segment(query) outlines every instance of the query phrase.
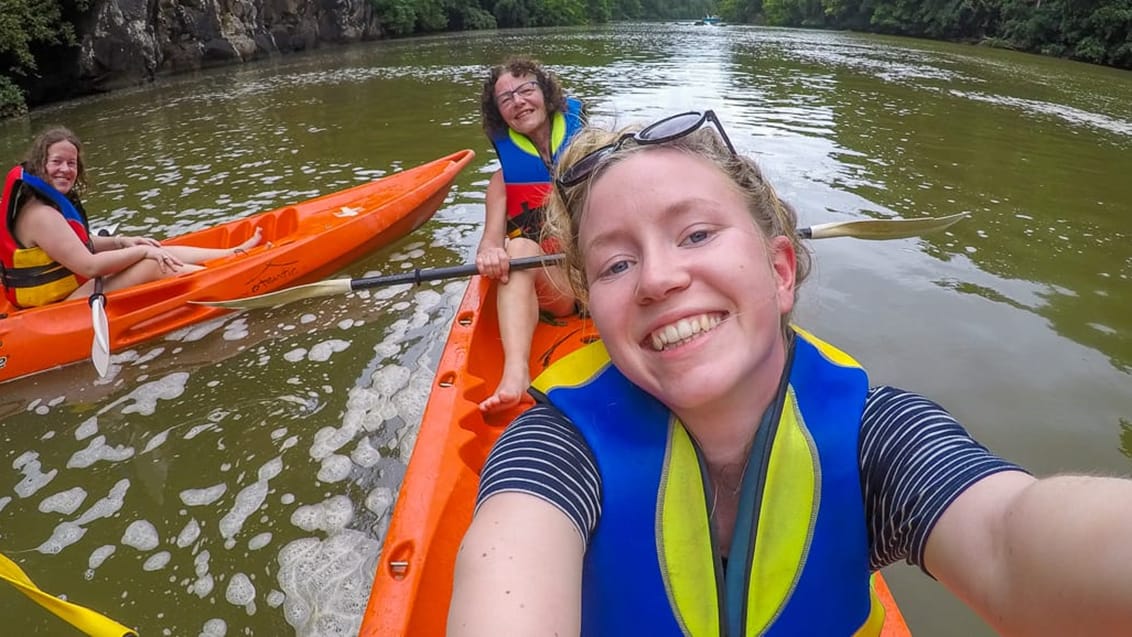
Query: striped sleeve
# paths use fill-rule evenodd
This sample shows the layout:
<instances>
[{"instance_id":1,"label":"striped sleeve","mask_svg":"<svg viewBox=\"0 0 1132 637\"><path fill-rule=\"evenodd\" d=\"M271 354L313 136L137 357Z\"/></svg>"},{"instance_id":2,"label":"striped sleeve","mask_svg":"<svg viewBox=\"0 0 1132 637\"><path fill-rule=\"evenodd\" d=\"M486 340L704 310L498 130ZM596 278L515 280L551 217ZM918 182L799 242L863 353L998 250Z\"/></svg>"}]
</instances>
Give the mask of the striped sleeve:
<instances>
[{"instance_id":1,"label":"striped sleeve","mask_svg":"<svg viewBox=\"0 0 1132 637\"><path fill-rule=\"evenodd\" d=\"M962 492L981 479L995 473L1022 469L993 454L971 437L958 421L939 405L919 395L891 387L881 386L871 390L867 398L861 426L859 456L870 544L870 567L877 570L902 559L924 570L924 552L929 535L941 515Z\"/></svg>"},{"instance_id":2,"label":"striped sleeve","mask_svg":"<svg viewBox=\"0 0 1132 637\"><path fill-rule=\"evenodd\" d=\"M491 450L482 471L476 510L492 495L505 492L521 492L540 498L562 511L575 526L586 545L600 515L600 479L592 452L579 431L561 412L548 405L536 405L522 414L508 426Z\"/></svg>"}]
</instances>

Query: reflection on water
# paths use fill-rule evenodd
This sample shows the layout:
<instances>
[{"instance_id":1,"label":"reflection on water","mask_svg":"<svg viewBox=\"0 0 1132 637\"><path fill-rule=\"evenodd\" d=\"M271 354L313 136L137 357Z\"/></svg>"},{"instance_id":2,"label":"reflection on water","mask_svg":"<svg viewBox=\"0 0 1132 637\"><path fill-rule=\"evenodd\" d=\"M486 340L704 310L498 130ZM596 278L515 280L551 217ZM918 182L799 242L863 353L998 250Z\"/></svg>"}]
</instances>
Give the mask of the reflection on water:
<instances>
[{"instance_id":1,"label":"reflection on water","mask_svg":"<svg viewBox=\"0 0 1132 637\"><path fill-rule=\"evenodd\" d=\"M14 161L34 131L49 123L66 123L84 137L95 187L87 206L101 223L120 222L123 231L165 236L342 188L467 147L480 152L434 220L397 244L350 267L352 277L469 262L479 237L484 186L497 164L479 127L478 94L484 67L515 51L539 51L602 124L644 122L685 109L714 108L737 147L755 156L806 224L861 218L937 216L972 210L974 217L939 235L898 242L815 241L816 269L799 309L799 320L865 361L874 379L925 392L952 410L990 447L1040 472L1075 470L1127 473L1132 452L1132 320L1121 304L1132 294L1132 244L1123 223L1131 200L1132 74L1002 51L850 34L733 27L705 31L684 25L617 25L609 27L460 35L359 45L207 72L37 111L28 120L0 123L0 150ZM226 316L115 354L106 380L83 363L0 386L0 550L20 563L40 586L105 612L147 634L355 634L379 549L463 280L380 289ZM991 634L931 582L908 569L895 569L890 579L917 635ZM20 633L58 633L60 623L8 591L0 596L7 628Z\"/></svg>"}]
</instances>

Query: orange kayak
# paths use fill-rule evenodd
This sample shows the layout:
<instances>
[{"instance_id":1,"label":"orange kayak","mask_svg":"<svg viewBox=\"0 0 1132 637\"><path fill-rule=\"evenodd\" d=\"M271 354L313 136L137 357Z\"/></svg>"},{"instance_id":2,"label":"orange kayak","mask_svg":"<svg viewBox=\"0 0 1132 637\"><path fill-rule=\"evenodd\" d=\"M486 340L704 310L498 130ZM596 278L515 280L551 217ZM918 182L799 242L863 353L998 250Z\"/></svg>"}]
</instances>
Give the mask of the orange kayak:
<instances>
[{"instance_id":1,"label":"orange kayak","mask_svg":"<svg viewBox=\"0 0 1132 637\"><path fill-rule=\"evenodd\" d=\"M359 637L431 637L444 635L457 550L472 516L480 471L492 446L504 428L526 406L484 419L476 404L488 396L502 372L502 358L493 285L479 276L472 278L455 317L439 365L414 448L383 545ZM541 321L534 335L531 360L531 376L537 376L553 362L598 337L590 321L572 317L553 324ZM891 637L910 636L908 627L880 573L872 580L886 611L882 636Z\"/></svg>"},{"instance_id":2,"label":"orange kayak","mask_svg":"<svg viewBox=\"0 0 1132 637\"><path fill-rule=\"evenodd\" d=\"M458 173L474 158L474 151L463 150L440 159L345 190L164 240L165 244L222 248L235 246L250 238L257 227L263 231L263 242L247 252L207 262L205 269L108 293L105 307L109 322L111 351L118 351L157 336L224 314L230 310L186 303L190 301L225 300L255 295L322 278L338 271L367 254L415 230L439 209ZM16 309L0 294L0 383L88 358L93 336L90 308L86 300L78 299L30 309Z\"/></svg>"}]
</instances>

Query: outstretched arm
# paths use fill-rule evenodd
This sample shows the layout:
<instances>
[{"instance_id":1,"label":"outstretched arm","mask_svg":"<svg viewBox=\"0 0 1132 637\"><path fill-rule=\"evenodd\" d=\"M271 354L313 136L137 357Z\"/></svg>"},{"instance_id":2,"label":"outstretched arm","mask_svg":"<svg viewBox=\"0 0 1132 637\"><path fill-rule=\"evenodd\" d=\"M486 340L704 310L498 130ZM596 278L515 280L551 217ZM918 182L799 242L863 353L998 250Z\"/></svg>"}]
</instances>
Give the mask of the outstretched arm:
<instances>
[{"instance_id":1,"label":"outstretched arm","mask_svg":"<svg viewBox=\"0 0 1132 637\"><path fill-rule=\"evenodd\" d=\"M448 637L547 635L576 636L580 633L581 581L584 546L578 531L566 515L546 501L524 493L502 492L487 498L480 507L463 541L457 558L453 595L448 620Z\"/></svg>"},{"instance_id":2,"label":"outstretched arm","mask_svg":"<svg viewBox=\"0 0 1132 637\"><path fill-rule=\"evenodd\" d=\"M477 250L476 262L480 274L506 283L509 270L509 258L505 249L506 229L506 189L501 170L497 170L490 178L486 193L485 204L485 220L483 234Z\"/></svg>"},{"instance_id":3,"label":"outstretched arm","mask_svg":"<svg viewBox=\"0 0 1132 637\"><path fill-rule=\"evenodd\" d=\"M1003 472L986 477L963 492L942 515L928 539L924 560L929 571L1003 635L1132 635L1132 481L1113 478L1062 476L1039 480L1020 472Z\"/></svg>"}]
</instances>

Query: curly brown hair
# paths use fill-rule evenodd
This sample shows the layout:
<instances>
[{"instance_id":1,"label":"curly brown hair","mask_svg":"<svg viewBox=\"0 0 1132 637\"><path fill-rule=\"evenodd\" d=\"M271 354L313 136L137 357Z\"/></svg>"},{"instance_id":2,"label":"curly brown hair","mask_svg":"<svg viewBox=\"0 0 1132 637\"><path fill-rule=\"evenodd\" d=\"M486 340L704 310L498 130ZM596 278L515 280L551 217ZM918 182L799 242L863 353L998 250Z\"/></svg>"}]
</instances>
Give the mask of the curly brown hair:
<instances>
[{"instance_id":1,"label":"curly brown hair","mask_svg":"<svg viewBox=\"0 0 1132 637\"><path fill-rule=\"evenodd\" d=\"M83 146L77 135L67 128L60 126L56 126L47 129L36 136L27 152L24 162L25 170L42 179L47 179L46 165L49 148L54 144L65 141L74 145L77 151L77 166L76 177L72 193L76 196L82 195L88 185L83 157Z\"/></svg>"},{"instance_id":2,"label":"curly brown hair","mask_svg":"<svg viewBox=\"0 0 1132 637\"><path fill-rule=\"evenodd\" d=\"M508 127L496 103L495 90L496 82L506 73L516 77L520 77L529 74L534 76L541 89L549 116L566 110L566 97L558 78L554 73L544 68L541 62L527 57L511 57L499 65L492 67L484 82L481 97L481 112L483 129L489 138L493 138L507 130Z\"/></svg>"},{"instance_id":3,"label":"curly brown hair","mask_svg":"<svg viewBox=\"0 0 1132 637\"><path fill-rule=\"evenodd\" d=\"M579 232L590 193L591 183L607 168L636 154L660 148L672 149L710 162L728 178L746 201L751 218L766 240L778 236L788 237L794 247L796 263L794 293L797 300L798 291L811 270L811 254L797 233L797 213L791 205L780 198L755 161L742 155L734 155L717 134L707 127L687 135L658 145L626 144L606 159L584 182L568 187L554 187L546 203L546 222L543 229L544 239L551 238L558 242L566 256L564 265L571 290L583 304L588 302L588 285L584 274L582 249L579 244ZM640 130L641 126L630 126L616 132L590 126L577 134L557 164L555 178L560 177L575 163L594 151L614 143L624 135ZM791 314L782 317L783 329L789 324Z\"/></svg>"}]
</instances>

